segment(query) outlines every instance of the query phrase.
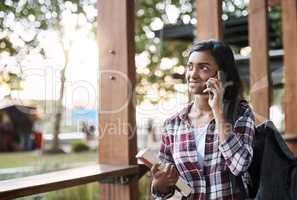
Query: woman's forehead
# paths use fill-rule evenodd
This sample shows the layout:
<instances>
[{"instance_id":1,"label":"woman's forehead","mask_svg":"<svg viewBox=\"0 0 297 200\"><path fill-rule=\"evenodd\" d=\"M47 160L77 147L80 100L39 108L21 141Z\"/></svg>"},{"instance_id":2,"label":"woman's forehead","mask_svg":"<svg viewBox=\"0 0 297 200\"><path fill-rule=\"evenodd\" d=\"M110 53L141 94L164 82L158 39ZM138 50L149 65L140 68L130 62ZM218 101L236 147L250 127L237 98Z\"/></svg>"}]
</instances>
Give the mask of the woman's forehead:
<instances>
[{"instance_id":1,"label":"woman's forehead","mask_svg":"<svg viewBox=\"0 0 297 200\"><path fill-rule=\"evenodd\" d=\"M215 61L213 57L209 51L195 51L191 53L189 57L188 62L197 63L203 62L214 63Z\"/></svg>"}]
</instances>

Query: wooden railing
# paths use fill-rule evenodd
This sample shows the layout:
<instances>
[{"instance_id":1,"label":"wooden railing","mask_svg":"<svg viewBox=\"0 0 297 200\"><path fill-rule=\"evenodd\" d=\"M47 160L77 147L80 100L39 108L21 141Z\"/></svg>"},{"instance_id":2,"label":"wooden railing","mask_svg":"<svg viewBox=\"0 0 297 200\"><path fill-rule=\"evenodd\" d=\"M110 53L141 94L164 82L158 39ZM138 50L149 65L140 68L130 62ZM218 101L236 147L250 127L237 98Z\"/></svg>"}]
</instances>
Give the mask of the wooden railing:
<instances>
[{"instance_id":1,"label":"wooden railing","mask_svg":"<svg viewBox=\"0 0 297 200\"><path fill-rule=\"evenodd\" d=\"M120 166L110 165L99 164L95 165L70 169L53 172L37 175L0 181L0 200L7 200L31 195L41 193L58 190L69 187L76 186L98 181L101 181L118 177L131 177L139 175L140 171L141 171L138 165L129 166Z\"/></svg>"}]
</instances>

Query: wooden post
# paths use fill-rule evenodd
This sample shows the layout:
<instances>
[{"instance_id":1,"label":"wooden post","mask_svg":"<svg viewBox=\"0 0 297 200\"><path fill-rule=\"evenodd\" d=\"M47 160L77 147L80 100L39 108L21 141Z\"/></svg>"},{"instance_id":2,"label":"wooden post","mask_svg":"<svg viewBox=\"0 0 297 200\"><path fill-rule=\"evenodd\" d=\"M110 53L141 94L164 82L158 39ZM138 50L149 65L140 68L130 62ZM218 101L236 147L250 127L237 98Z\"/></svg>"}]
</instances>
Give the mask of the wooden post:
<instances>
[{"instance_id":1,"label":"wooden post","mask_svg":"<svg viewBox=\"0 0 297 200\"><path fill-rule=\"evenodd\" d=\"M196 13L197 19L196 34L196 38L198 41L210 39L218 39L222 40L223 38L223 32L222 11L222 0L196 0ZM189 102L192 98L192 97L189 93Z\"/></svg>"},{"instance_id":2,"label":"wooden post","mask_svg":"<svg viewBox=\"0 0 297 200\"><path fill-rule=\"evenodd\" d=\"M251 102L253 106L256 116L256 124L270 118L269 117L269 110L271 94L270 89L271 84L269 67L268 42L268 35L267 4L267 0L250 0L249 7L249 43L251 48L250 71L250 92Z\"/></svg>"},{"instance_id":3,"label":"wooden post","mask_svg":"<svg viewBox=\"0 0 297 200\"><path fill-rule=\"evenodd\" d=\"M276 6L280 6L281 2L281 0L268 0L268 5L272 7Z\"/></svg>"},{"instance_id":4,"label":"wooden post","mask_svg":"<svg viewBox=\"0 0 297 200\"><path fill-rule=\"evenodd\" d=\"M199 40L203 40L212 38L217 39L223 39L223 33L222 12L222 0L196 0L197 25L196 29L197 33L196 33L198 41Z\"/></svg>"},{"instance_id":5,"label":"wooden post","mask_svg":"<svg viewBox=\"0 0 297 200\"><path fill-rule=\"evenodd\" d=\"M135 73L134 58L135 54L134 39L134 1L128 0L98 0L98 35L99 57L99 138L99 162L103 164L130 165L137 164L135 157L137 149L136 138L136 130L134 100ZM138 200L138 182L137 178L133 178L128 184L123 184L109 183L101 184L100 200Z\"/></svg>"},{"instance_id":6,"label":"wooden post","mask_svg":"<svg viewBox=\"0 0 297 200\"><path fill-rule=\"evenodd\" d=\"M297 125L296 121L297 113L297 106L296 102L297 96L297 83L296 79L297 75L297 53L296 55L297 49L297 4L296 0L281 0L282 8L282 23L283 35L284 57L284 79L285 85L284 90L284 96L285 118L285 136L289 138L297 138ZM295 143L289 143L290 148L297 156L297 145L295 139Z\"/></svg>"}]
</instances>

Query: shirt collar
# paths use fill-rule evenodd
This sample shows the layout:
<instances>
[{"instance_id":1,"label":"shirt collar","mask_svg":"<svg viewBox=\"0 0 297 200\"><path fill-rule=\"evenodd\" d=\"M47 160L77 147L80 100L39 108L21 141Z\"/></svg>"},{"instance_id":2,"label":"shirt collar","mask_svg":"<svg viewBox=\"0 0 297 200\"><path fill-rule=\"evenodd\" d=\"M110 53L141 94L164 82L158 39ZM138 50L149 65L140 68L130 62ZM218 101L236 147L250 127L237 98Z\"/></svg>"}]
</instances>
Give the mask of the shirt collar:
<instances>
[{"instance_id":1,"label":"shirt collar","mask_svg":"<svg viewBox=\"0 0 297 200\"><path fill-rule=\"evenodd\" d=\"M179 115L179 118L182 120L188 120L188 115L194 102L195 101L192 101L188 103L187 104L181 111Z\"/></svg>"},{"instance_id":2,"label":"shirt collar","mask_svg":"<svg viewBox=\"0 0 297 200\"><path fill-rule=\"evenodd\" d=\"M180 111L179 115L178 115L180 119L186 121L188 124L189 126L190 122L188 115L190 111L192 106L193 106L194 101L190 101L192 102L187 103L185 107ZM215 128L215 121L213 118L210 122L209 127L212 130L216 129Z\"/></svg>"}]
</instances>

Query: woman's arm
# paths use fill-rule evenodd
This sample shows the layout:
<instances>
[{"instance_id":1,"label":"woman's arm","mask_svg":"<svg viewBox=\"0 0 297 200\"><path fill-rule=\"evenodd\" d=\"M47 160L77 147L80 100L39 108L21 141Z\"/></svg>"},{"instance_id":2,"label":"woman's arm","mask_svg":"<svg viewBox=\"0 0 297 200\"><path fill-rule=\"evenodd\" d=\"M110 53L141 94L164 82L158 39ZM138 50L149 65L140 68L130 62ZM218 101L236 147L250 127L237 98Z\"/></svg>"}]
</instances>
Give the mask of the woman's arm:
<instances>
[{"instance_id":1,"label":"woman's arm","mask_svg":"<svg viewBox=\"0 0 297 200\"><path fill-rule=\"evenodd\" d=\"M211 83L212 87L208 87L203 92L211 92L214 94L209 97L208 103L212 109L215 118L216 124L216 128L215 132L218 132L220 142L219 149L226 162L227 166L234 175L237 175L241 173L246 171L251 163L253 154L252 144L255 130L254 117L252 110L247 104L241 105L245 109L243 113L234 124L234 128L224 117L223 110L223 97L225 88L220 80L213 78L211 78L207 81Z\"/></svg>"},{"instance_id":2,"label":"woman's arm","mask_svg":"<svg viewBox=\"0 0 297 200\"><path fill-rule=\"evenodd\" d=\"M244 105L246 109L243 115L239 117L235 123L233 129L231 125L227 125L219 124L218 133L220 137L220 142L219 149L226 162L227 166L234 175L237 175L241 173L246 171L251 163L252 159L253 153L252 145L255 131L254 129L255 125L253 113L251 109L248 105ZM224 124L225 122L222 120Z\"/></svg>"},{"instance_id":3,"label":"woman's arm","mask_svg":"<svg viewBox=\"0 0 297 200\"><path fill-rule=\"evenodd\" d=\"M165 122L161 130L161 139L160 150L158 156L160 162L161 163L153 166L151 171L153 176L152 186L151 188L152 194L154 198L159 200L166 199L170 197L174 194L174 190L173 186L174 186L178 178L178 173L175 167L171 149L172 141L169 134L167 134L166 127L166 122ZM162 167L162 166L166 166L167 167Z\"/></svg>"}]
</instances>

